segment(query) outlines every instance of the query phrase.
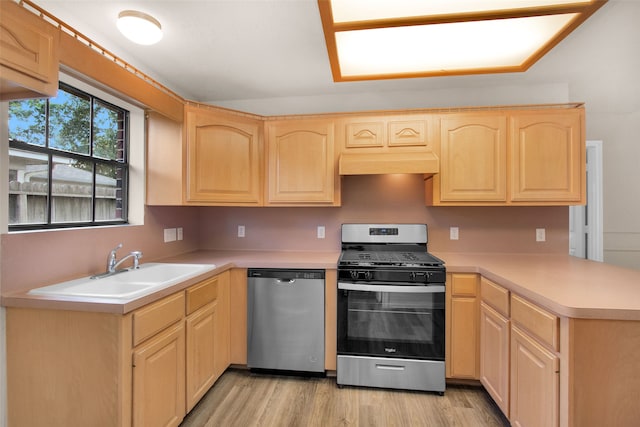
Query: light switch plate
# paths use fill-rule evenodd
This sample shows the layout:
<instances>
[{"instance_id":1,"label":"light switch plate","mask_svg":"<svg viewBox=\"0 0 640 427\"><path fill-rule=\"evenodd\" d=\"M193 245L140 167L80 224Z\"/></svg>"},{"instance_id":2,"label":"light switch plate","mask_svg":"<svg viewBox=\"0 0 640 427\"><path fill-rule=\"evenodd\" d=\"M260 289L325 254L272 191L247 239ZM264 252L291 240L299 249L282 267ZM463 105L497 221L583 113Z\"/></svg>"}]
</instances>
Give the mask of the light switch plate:
<instances>
[{"instance_id":1,"label":"light switch plate","mask_svg":"<svg viewBox=\"0 0 640 427\"><path fill-rule=\"evenodd\" d=\"M318 226L317 229L317 238L320 239L324 239L325 237L325 226Z\"/></svg>"},{"instance_id":2,"label":"light switch plate","mask_svg":"<svg viewBox=\"0 0 640 427\"><path fill-rule=\"evenodd\" d=\"M459 228L457 227L450 227L450 240L458 240L459 238Z\"/></svg>"},{"instance_id":3,"label":"light switch plate","mask_svg":"<svg viewBox=\"0 0 640 427\"><path fill-rule=\"evenodd\" d=\"M176 229L177 231L177 240L183 240L183 229L184 228L180 227Z\"/></svg>"},{"instance_id":4,"label":"light switch plate","mask_svg":"<svg viewBox=\"0 0 640 427\"><path fill-rule=\"evenodd\" d=\"M536 231L536 242L545 242L546 240L546 232L545 228L537 228Z\"/></svg>"},{"instance_id":5,"label":"light switch plate","mask_svg":"<svg viewBox=\"0 0 640 427\"><path fill-rule=\"evenodd\" d=\"M164 229L164 242L171 242L176 241L177 236L176 235L176 228L171 228L167 229Z\"/></svg>"},{"instance_id":6,"label":"light switch plate","mask_svg":"<svg viewBox=\"0 0 640 427\"><path fill-rule=\"evenodd\" d=\"M245 226L243 225L238 225L237 234L237 236L241 238L245 237Z\"/></svg>"}]
</instances>

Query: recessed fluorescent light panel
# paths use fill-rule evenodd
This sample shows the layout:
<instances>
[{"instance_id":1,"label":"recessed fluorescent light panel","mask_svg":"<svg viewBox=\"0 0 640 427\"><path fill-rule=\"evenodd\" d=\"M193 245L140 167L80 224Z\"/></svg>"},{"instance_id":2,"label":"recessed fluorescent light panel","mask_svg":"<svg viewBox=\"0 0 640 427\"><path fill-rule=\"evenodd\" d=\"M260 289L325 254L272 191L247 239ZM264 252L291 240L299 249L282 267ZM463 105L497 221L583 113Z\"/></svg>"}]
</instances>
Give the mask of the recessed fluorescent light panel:
<instances>
[{"instance_id":1,"label":"recessed fluorescent light panel","mask_svg":"<svg viewBox=\"0 0 640 427\"><path fill-rule=\"evenodd\" d=\"M523 71L528 68L605 3L605 0L410 0L318 0L334 81L364 80Z\"/></svg>"}]
</instances>

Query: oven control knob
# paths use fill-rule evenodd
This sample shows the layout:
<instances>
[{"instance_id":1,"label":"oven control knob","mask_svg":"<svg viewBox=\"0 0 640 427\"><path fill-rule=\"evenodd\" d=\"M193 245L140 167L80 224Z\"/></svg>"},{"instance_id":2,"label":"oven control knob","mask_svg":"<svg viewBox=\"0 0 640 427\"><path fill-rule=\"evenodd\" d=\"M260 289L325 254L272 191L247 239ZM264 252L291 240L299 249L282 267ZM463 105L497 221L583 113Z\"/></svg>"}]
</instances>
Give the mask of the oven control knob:
<instances>
[{"instance_id":1,"label":"oven control knob","mask_svg":"<svg viewBox=\"0 0 640 427\"><path fill-rule=\"evenodd\" d=\"M355 270L351 270L350 273L351 278L355 280L358 276L358 272Z\"/></svg>"},{"instance_id":2,"label":"oven control knob","mask_svg":"<svg viewBox=\"0 0 640 427\"><path fill-rule=\"evenodd\" d=\"M365 270L364 275L365 280L371 280L372 276L372 275L371 271L366 271Z\"/></svg>"},{"instance_id":3,"label":"oven control knob","mask_svg":"<svg viewBox=\"0 0 640 427\"><path fill-rule=\"evenodd\" d=\"M410 271L410 279L414 281L416 280L416 274L413 270L411 273Z\"/></svg>"}]
</instances>

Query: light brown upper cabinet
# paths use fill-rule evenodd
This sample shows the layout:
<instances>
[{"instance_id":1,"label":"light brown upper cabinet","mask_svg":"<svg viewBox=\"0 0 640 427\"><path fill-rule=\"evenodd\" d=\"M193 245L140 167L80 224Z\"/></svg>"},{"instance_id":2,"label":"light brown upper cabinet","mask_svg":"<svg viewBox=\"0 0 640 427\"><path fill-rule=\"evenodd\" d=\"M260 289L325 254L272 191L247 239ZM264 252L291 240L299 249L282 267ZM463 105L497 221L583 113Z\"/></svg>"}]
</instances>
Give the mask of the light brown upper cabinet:
<instances>
[{"instance_id":1,"label":"light brown upper cabinet","mask_svg":"<svg viewBox=\"0 0 640 427\"><path fill-rule=\"evenodd\" d=\"M341 152L339 162L339 175L385 174L406 173L434 174L438 172L439 164L437 157L433 153L434 140L436 140L433 116L425 113L407 114L390 114L374 115L342 116L336 122L336 146Z\"/></svg>"},{"instance_id":2,"label":"light brown upper cabinet","mask_svg":"<svg viewBox=\"0 0 640 427\"><path fill-rule=\"evenodd\" d=\"M510 117L511 141L511 200L515 202L565 202L578 204L584 201L583 192L585 177L586 157L585 138L582 131L584 110L561 110L559 111L535 111L514 113Z\"/></svg>"},{"instance_id":3,"label":"light brown upper cabinet","mask_svg":"<svg viewBox=\"0 0 640 427\"><path fill-rule=\"evenodd\" d=\"M317 205L336 206L340 205L340 188L336 165L337 161L334 146L334 121L325 119L290 119L288 120L266 121L267 167L266 205Z\"/></svg>"},{"instance_id":4,"label":"light brown upper cabinet","mask_svg":"<svg viewBox=\"0 0 640 427\"><path fill-rule=\"evenodd\" d=\"M262 161L261 122L256 119L188 105L185 109L186 173L186 204L239 205L262 205Z\"/></svg>"},{"instance_id":5,"label":"light brown upper cabinet","mask_svg":"<svg viewBox=\"0 0 640 427\"><path fill-rule=\"evenodd\" d=\"M405 150L409 151L426 150L433 150L432 123L431 116L424 114L410 115L369 116L353 117L342 120L339 125L341 136L340 140L343 152L391 152Z\"/></svg>"},{"instance_id":6,"label":"light brown upper cabinet","mask_svg":"<svg viewBox=\"0 0 640 427\"><path fill-rule=\"evenodd\" d=\"M476 201L483 202L506 202L507 119L505 114L489 113L491 114L456 114L445 116L441 119L440 138L440 153L441 167L440 174L434 177L434 192L442 202Z\"/></svg>"},{"instance_id":7,"label":"light brown upper cabinet","mask_svg":"<svg viewBox=\"0 0 640 427\"><path fill-rule=\"evenodd\" d=\"M472 113L468 112L442 114L440 122L440 143L436 150L440 158L440 174L426 178L426 205L582 205L586 199L586 149L584 131L584 108L570 106L565 108L542 108L535 110L503 110Z\"/></svg>"},{"instance_id":8,"label":"light brown upper cabinet","mask_svg":"<svg viewBox=\"0 0 640 427\"><path fill-rule=\"evenodd\" d=\"M0 100L48 97L56 96L58 88L58 52L59 34L57 29L48 23L11 1L0 1Z\"/></svg>"}]
</instances>

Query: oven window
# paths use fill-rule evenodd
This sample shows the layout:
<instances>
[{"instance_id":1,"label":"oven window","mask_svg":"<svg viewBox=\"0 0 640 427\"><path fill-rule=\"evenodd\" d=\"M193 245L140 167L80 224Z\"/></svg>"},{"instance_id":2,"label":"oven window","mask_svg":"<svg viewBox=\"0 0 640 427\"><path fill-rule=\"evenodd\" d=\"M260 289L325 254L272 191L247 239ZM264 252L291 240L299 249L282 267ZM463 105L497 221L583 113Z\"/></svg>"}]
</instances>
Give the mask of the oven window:
<instances>
[{"instance_id":1,"label":"oven window","mask_svg":"<svg viewBox=\"0 0 640 427\"><path fill-rule=\"evenodd\" d=\"M428 294L421 295L401 293L361 292L355 291L349 294L348 307L348 329L347 334L350 338L359 339L386 340L396 340L400 342L433 342L434 317L432 297Z\"/></svg>"},{"instance_id":2,"label":"oven window","mask_svg":"<svg viewBox=\"0 0 640 427\"><path fill-rule=\"evenodd\" d=\"M408 357L422 359L444 359L444 334L445 330L444 299L444 292L430 293L381 292L346 290L340 290L338 300L338 352L345 354L397 357Z\"/></svg>"}]
</instances>

